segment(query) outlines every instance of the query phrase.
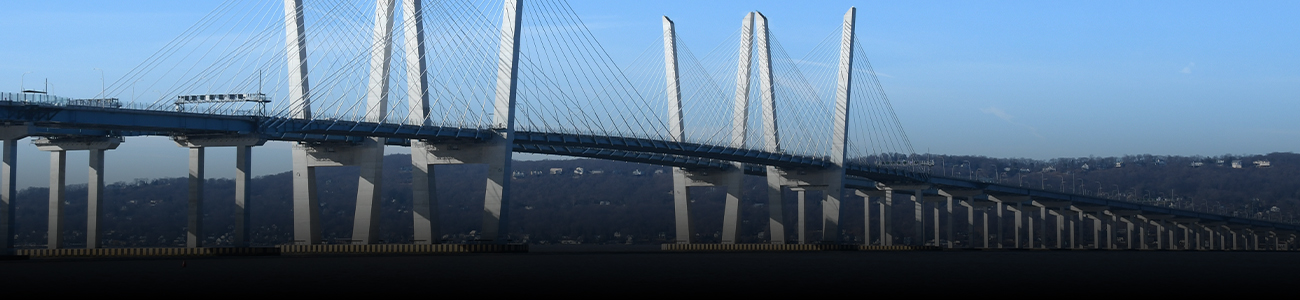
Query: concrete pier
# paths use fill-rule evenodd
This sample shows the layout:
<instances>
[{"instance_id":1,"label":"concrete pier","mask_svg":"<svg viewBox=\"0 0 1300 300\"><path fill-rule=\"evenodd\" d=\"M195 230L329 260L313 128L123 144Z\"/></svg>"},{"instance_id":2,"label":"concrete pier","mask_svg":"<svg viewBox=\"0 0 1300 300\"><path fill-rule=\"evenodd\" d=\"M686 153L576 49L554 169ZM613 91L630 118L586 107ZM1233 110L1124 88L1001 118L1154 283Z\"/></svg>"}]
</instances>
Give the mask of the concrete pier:
<instances>
[{"instance_id":1,"label":"concrete pier","mask_svg":"<svg viewBox=\"0 0 1300 300\"><path fill-rule=\"evenodd\" d=\"M187 214L186 247L191 248L203 247L202 224L202 208L204 191L205 171L204 159L205 161L205 148L201 147L189 148L189 182Z\"/></svg>"},{"instance_id":2,"label":"concrete pier","mask_svg":"<svg viewBox=\"0 0 1300 300\"><path fill-rule=\"evenodd\" d=\"M233 147L235 151L235 186L234 230L231 235L231 244L236 247L247 247L251 236L251 192L248 186L251 179L251 156L252 147L264 145L266 139L253 135L210 135L208 136L177 136L172 139L178 146L188 148L189 152L189 184L187 218L187 247L193 248L204 247L203 215L202 208L205 201L204 197L206 181L206 147Z\"/></svg>"},{"instance_id":3,"label":"concrete pier","mask_svg":"<svg viewBox=\"0 0 1300 300\"><path fill-rule=\"evenodd\" d=\"M66 195L66 156L68 151L88 151L89 160L87 207L87 222L86 247L92 249L101 247L103 210L104 166L104 156L105 150L116 149L122 141L121 137L65 137L61 138L39 138L33 141L39 150L50 152L50 178L47 243L47 249L63 249L63 212Z\"/></svg>"}]
</instances>

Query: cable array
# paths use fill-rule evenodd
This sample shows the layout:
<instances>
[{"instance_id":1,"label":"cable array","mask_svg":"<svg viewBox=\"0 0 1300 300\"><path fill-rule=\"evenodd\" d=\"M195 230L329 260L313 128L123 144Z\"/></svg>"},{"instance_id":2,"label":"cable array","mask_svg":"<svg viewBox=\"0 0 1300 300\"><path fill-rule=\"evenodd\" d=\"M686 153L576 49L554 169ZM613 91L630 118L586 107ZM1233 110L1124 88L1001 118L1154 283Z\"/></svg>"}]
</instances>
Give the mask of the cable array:
<instances>
[{"instance_id":1,"label":"cable array","mask_svg":"<svg viewBox=\"0 0 1300 300\"><path fill-rule=\"evenodd\" d=\"M418 20L408 20L404 13L394 13L391 36L375 41L375 1L319 0L306 3L304 15L312 119L319 122L361 121L487 129L492 121L502 9L498 0L425 1ZM562 0L537 0L524 2L515 116L517 130L669 140L662 40L659 36L626 68L619 68L570 5ZM297 115L303 108L290 105L287 66L284 7L273 1L231 0L219 4L214 10L108 88L106 93L151 109L286 118ZM687 142L729 146L734 125L741 122L733 111L738 91L749 95L744 149L764 149L759 47L747 54L740 53L739 28L700 57L678 36L678 64ZM803 58L793 59L772 32L769 41L780 153L822 157L830 155L831 118L839 49L836 29ZM914 151L861 45L855 46L848 156L852 162L880 164L907 162ZM391 47L386 107L367 107L370 77L372 56ZM235 101L178 105L178 95L266 94L272 101L264 111L259 103ZM409 66L417 60L424 62L425 72L416 74L425 81L428 115L411 114ZM407 52L407 31L419 20L424 32L423 57L414 57ZM751 55L750 89L737 91L736 74L740 55ZM386 111L377 121L365 118L368 111Z\"/></svg>"}]
</instances>

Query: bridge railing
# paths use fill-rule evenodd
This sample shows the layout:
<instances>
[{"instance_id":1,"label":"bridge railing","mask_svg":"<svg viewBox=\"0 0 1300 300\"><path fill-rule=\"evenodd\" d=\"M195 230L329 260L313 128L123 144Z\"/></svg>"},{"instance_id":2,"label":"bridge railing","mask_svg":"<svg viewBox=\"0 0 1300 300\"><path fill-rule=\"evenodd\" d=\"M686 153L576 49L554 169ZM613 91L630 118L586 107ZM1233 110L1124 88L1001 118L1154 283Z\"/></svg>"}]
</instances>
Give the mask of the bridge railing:
<instances>
[{"instance_id":1,"label":"bridge railing","mask_svg":"<svg viewBox=\"0 0 1300 300\"><path fill-rule=\"evenodd\" d=\"M22 93L0 92L0 101L5 102L15 103L52 105L57 106L64 106L71 102L74 99L41 93Z\"/></svg>"}]
</instances>

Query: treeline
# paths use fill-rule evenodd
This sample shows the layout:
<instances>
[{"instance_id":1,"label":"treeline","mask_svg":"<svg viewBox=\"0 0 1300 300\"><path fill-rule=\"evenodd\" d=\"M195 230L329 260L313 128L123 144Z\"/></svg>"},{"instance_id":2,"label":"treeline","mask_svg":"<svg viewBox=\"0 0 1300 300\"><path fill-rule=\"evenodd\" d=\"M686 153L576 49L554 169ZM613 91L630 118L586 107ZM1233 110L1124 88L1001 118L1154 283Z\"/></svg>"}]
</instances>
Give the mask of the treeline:
<instances>
[{"instance_id":1,"label":"treeline","mask_svg":"<svg viewBox=\"0 0 1300 300\"><path fill-rule=\"evenodd\" d=\"M1261 156L1230 157L1221 167L1216 158L1142 156L1043 160L1007 159L967 156L934 156L935 165L924 170L936 175L968 178L1180 207L1277 220L1293 219L1300 203L1300 154L1275 153ZM670 171L667 167L589 159L515 161L509 231L512 239L534 243L661 243L675 239ZM109 184L105 190L104 241L110 246L176 246L184 244L188 182L182 177ZM455 165L435 167L441 230L447 243L474 240L480 225L486 169L481 165ZM292 242L292 184L289 172L255 178L250 185L254 245L272 245ZM317 169L323 238L328 242L341 242L350 238L358 178L356 167L336 167ZM380 227L382 241L389 243L409 243L412 233L410 165L408 155L386 155ZM230 179L208 179L203 209L206 244L214 246L228 245L233 230L234 184ZM21 247L40 247L46 243L48 188L31 188L20 191L16 200L16 240ZM750 176L745 179L741 209L740 242L766 242L770 236L763 178ZM724 196L722 188L692 188L695 237L701 242L716 242L720 237ZM82 185L68 187L63 217L65 244L73 248L85 244L86 188ZM844 201L843 233L848 240L860 240L863 208L861 198ZM809 192L806 205L809 233L814 241L820 238L820 194ZM784 202L787 240L796 238L796 196L787 190ZM1259 169L1249 162L1268 159L1272 167ZM902 218L894 218L905 233L911 225ZM1243 169L1231 168L1231 160L1243 160ZM894 205L902 214L909 206ZM1194 161L1204 162L1200 167L1191 167Z\"/></svg>"}]
</instances>

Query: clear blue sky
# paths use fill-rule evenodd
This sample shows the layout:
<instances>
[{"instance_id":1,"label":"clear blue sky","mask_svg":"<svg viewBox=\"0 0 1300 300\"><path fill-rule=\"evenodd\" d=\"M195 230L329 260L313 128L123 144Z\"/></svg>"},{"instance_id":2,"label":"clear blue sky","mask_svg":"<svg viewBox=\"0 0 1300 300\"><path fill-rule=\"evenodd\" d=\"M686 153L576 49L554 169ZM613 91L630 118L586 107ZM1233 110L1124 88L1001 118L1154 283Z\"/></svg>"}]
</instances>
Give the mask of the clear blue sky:
<instances>
[{"instance_id":1,"label":"clear blue sky","mask_svg":"<svg viewBox=\"0 0 1300 300\"><path fill-rule=\"evenodd\" d=\"M671 16L691 48L710 48L734 31L746 11L759 10L769 17L773 32L792 55L799 56L835 29L848 6L858 7L859 37L918 152L1040 158L1141 154L1206 155L1293 152L1300 147L1300 43L1300 2L1110 1L1056 2L1022 1L570 1L616 61L627 62L660 37L659 15ZM101 68L110 84L210 10L217 1L7 1L3 6L0 57L0 91L16 91L24 74L29 89L49 77L53 94L87 98L98 94ZM109 155L109 181L184 175L185 151L163 138L134 138ZM46 186L47 155L28 146L23 146L20 186ZM272 143L255 151L258 175L288 171L288 144ZM218 149L210 152L210 177L233 177L232 151ZM73 153L69 181L84 183L85 153Z\"/></svg>"}]
</instances>

